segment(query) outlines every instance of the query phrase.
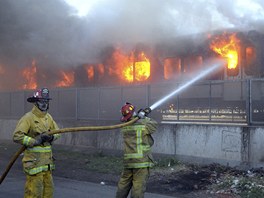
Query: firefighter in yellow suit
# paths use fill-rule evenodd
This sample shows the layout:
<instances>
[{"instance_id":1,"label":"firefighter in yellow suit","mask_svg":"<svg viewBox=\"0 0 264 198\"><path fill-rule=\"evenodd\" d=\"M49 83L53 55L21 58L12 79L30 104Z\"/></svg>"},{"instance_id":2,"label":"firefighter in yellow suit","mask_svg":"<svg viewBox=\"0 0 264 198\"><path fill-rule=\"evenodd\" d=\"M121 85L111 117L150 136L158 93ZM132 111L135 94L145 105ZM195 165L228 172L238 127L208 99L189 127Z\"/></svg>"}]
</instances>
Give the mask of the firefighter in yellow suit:
<instances>
[{"instance_id":1,"label":"firefighter in yellow suit","mask_svg":"<svg viewBox=\"0 0 264 198\"><path fill-rule=\"evenodd\" d=\"M116 198L126 198L131 190L131 198L143 198L146 190L146 185L149 175L149 169L154 165L152 156L151 152L151 148L154 143L154 141L151 134L155 132L157 128L157 122L150 118L146 116L150 113L151 109L139 110L137 115L135 112L135 108L131 103L127 103L121 108L121 112L123 116L121 119L122 122L126 122L132 119L133 117L138 116L140 119L132 125L123 127L121 131L123 135L124 147L124 168L122 174L118 183L118 188L116 194Z\"/></svg>"},{"instance_id":2,"label":"firefighter in yellow suit","mask_svg":"<svg viewBox=\"0 0 264 198\"><path fill-rule=\"evenodd\" d=\"M34 104L32 110L24 115L19 121L17 125L13 134L13 141L20 144L26 146L26 150L24 151L24 155L22 161L23 165L23 169L26 175L26 179L25 188L24 198L52 198L54 189L52 174L52 170L54 170L54 166L51 143L61 136L57 134L53 135L49 135L46 133L50 130L55 130L59 128L56 123L53 119L51 115L47 112L49 108L49 102L51 99L49 96L49 91L47 88L43 88L36 91L32 97L27 98L27 101Z\"/></svg>"}]
</instances>

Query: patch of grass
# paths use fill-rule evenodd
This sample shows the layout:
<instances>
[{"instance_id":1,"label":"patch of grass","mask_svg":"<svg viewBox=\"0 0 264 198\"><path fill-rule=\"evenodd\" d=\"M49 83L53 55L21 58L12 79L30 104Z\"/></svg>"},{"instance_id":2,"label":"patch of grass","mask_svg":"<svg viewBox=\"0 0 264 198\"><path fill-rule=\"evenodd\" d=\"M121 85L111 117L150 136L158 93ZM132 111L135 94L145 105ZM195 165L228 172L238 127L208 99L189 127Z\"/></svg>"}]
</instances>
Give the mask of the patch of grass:
<instances>
[{"instance_id":1,"label":"patch of grass","mask_svg":"<svg viewBox=\"0 0 264 198\"><path fill-rule=\"evenodd\" d=\"M173 157L166 157L162 156L164 157L155 158L155 164L151 171L152 175L156 175L160 177L160 175L164 175L162 176L166 177L172 174L180 172L186 171L189 169L188 166L187 166L175 158Z\"/></svg>"},{"instance_id":2,"label":"patch of grass","mask_svg":"<svg viewBox=\"0 0 264 198\"><path fill-rule=\"evenodd\" d=\"M102 173L120 174L122 172L123 166L123 157L119 157L110 155L106 155L102 152L100 151L91 153L87 153L84 151L76 151L70 150L56 149L55 151L54 149L54 154L57 159L58 160L62 160L72 161L67 163L72 163L76 164L77 167L81 167L86 169L86 170L99 172ZM162 169L170 168L174 168L179 165L180 165L180 162L176 159L172 157L161 157L156 159L155 160L155 164L154 168L156 173L157 172L164 170Z\"/></svg>"},{"instance_id":3,"label":"patch of grass","mask_svg":"<svg viewBox=\"0 0 264 198\"><path fill-rule=\"evenodd\" d=\"M177 159L170 157L163 157L165 158L160 158L156 160L155 166L156 170L158 168L163 168L172 167L180 164L180 163Z\"/></svg>"},{"instance_id":4,"label":"patch of grass","mask_svg":"<svg viewBox=\"0 0 264 198\"><path fill-rule=\"evenodd\" d=\"M102 152L88 153L84 152L86 151L79 152L81 151L59 150L57 149L54 153L55 157L56 156L57 160L66 160L69 162L67 163L72 163L76 164L76 168L77 167L83 168L89 171L93 171L101 173L120 174L122 170L123 166L122 161L122 157L117 157L108 155L104 155Z\"/></svg>"},{"instance_id":5,"label":"patch of grass","mask_svg":"<svg viewBox=\"0 0 264 198\"><path fill-rule=\"evenodd\" d=\"M104 156L100 154L101 155L93 155L88 158L85 159L86 167L89 170L97 171L98 172L105 173L120 174L123 168L122 158L120 158L112 156Z\"/></svg>"},{"instance_id":6,"label":"patch of grass","mask_svg":"<svg viewBox=\"0 0 264 198\"><path fill-rule=\"evenodd\" d=\"M123 168L123 158L121 157L110 156L104 155L101 153L97 153L90 156L89 160L87 157L86 161L86 165L89 170L92 170L100 172L107 173L120 174ZM178 161L174 158L161 158L157 160L156 159L154 169L157 170L165 168L172 167L179 165L179 161Z\"/></svg>"}]
</instances>

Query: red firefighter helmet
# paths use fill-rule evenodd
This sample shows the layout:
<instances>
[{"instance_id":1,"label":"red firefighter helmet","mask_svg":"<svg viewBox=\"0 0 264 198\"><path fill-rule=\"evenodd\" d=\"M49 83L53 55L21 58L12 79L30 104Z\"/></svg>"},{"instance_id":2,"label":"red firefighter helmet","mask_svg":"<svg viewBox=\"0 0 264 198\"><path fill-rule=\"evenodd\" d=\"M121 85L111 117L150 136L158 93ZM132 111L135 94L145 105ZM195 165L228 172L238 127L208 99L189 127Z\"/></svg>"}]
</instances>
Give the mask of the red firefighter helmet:
<instances>
[{"instance_id":1,"label":"red firefighter helmet","mask_svg":"<svg viewBox=\"0 0 264 198\"><path fill-rule=\"evenodd\" d=\"M28 98L27 99L28 102L33 103L39 101L41 99L47 100L51 100L51 98L49 96L49 90L46 88L41 88L43 89L39 89L34 92L33 96L32 96Z\"/></svg>"},{"instance_id":2,"label":"red firefighter helmet","mask_svg":"<svg viewBox=\"0 0 264 198\"><path fill-rule=\"evenodd\" d=\"M123 122L127 122L133 115L135 111L135 107L131 104L127 102L126 103L123 107L122 105L121 111L122 115L121 120Z\"/></svg>"}]
</instances>

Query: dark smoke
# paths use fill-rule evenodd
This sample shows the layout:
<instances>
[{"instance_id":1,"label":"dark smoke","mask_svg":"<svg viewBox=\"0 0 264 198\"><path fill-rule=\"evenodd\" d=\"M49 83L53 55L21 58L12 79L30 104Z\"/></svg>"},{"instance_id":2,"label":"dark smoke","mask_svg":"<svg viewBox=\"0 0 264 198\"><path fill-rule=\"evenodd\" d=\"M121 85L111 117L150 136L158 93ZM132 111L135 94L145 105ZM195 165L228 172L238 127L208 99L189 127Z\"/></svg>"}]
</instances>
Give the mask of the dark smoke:
<instances>
[{"instance_id":1,"label":"dark smoke","mask_svg":"<svg viewBox=\"0 0 264 198\"><path fill-rule=\"evenodd\" d=\"M39 60L44 64L61 65L69 65L74 63L78 59L78 55L81 50L78 46L82 41L83 35L86 30L85 30L81 20L75 17L71 17L69 13L72 9L62 1L52 0L39 1L33 0L23 0L19 1L13 0L0 0L0 54L1 60L12 65L17 65L18 62L22 66L29 63L29 59L31 63L32 58Z\"/></svg>"},{"instance_id":2,"label":"dark smoke","mask_svg":"<svg viewBox=\"0 0 264 198\"><path fill-rule=\"evenodd\" d=\"M241 7L237 8L237 4L244 1L216 0L154 0L98 0L86 17L78 17L75 10L62 0L0 0L0 65L8 65L9 73L15 73L17 68L25 67L31 65L32 59L36 59L38 67L47 67L51 70L62 67L74 67L84 63L99 62L100 54L106 47L119 45L128 50L132 49L137 43L144 43L152 45L188 35L194 39L196 34L218 30L232 28L245 31L253 30L263 31L264 7L264 2L261 0L250 1L254 8ZM1 86L5 86L4 84L5 80L1 80ZM10 79L11 75L5 78Z\"/></svg>"},{"instance_id":3,"label":"dark smoke","mask_svg":"<svg viewBox=\"0 0 264 198\"><path fill-rule=\"evenodd\" d=\"M254 9L255 13L249 9L248 11L238 10L235 6L237 1L233 1L225 0L221 1L191 0L154 0L135 0L131 1L123 0L102 0L95 4L91 11L87 16L82 18L72 15L74 9L68 5L62 0L47 0L43 1L39 0L0 0L0 53L1 61L7 61L16 64L19 60L22 64L33 57L43 61L43 65L48 64L60 66L72 65L85 62L95 58L101 47L113 44L133 44L141 42L153 43L183 35L190 35L223 28L256 29L260 31L263 26L264 12L263 13L264 2L260 0L254 0L261 6ZM239 16L239 11L244 13Z\"/></svg>"}]
</instances>

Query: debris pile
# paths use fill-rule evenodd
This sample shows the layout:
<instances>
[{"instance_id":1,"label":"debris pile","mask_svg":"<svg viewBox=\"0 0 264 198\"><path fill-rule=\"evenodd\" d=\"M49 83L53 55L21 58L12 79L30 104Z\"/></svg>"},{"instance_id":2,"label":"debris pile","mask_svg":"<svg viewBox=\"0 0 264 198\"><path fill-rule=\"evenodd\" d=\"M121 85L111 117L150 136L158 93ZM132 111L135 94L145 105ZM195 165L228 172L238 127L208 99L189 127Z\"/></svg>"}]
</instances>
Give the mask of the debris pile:
<instances>
[{"instance_id":1,"label":"debris pile","mask_svg":"<svg viewBox=\"0 0 264 198\"><path fill-rule=\"evenodd\" d=\"M210 195L220 197L264 197L264 172L263 168L253 169L247 171L229 167L224 166L217 164L211 164L206 166L190 165L183 165L180 169L178 165L174 167L170 167L163 171L158 171L153 174L150 179L151 183L151 187L155 192L155 188L160 191L161 187L165 194L171 194L183 193L185 194L202 191L206 191Z\"/></svg>"}]
</instances>

